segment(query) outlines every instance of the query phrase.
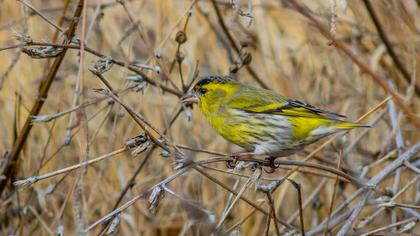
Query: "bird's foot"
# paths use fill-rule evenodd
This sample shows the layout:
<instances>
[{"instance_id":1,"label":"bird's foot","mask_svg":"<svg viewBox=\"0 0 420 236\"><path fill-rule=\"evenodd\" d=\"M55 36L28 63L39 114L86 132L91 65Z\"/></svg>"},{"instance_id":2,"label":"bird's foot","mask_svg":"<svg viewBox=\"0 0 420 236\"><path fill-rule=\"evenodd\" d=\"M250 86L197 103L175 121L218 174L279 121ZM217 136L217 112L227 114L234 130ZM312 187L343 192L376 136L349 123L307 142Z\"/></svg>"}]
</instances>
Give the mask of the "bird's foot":
<instances>
[{"instance_id":1,"label":"bird's foot","mask_svg":"<svg viewBox=\"0 0 420 236\"><path fill-rule=\"evenodd\" d=\"M269 168L268 170L264 169L266 173L270 173L269 174L276 172L275 171L279 166L275 164L275 161L276 157L273 157L271 156L264 159L267 161L269 161Z\"/></svg>"},{"instance_id":2,"label":"bird's foot","mask_svg":"<svg viewBox=\"0 0 420 236\"><path fill-rule=\"evenodd\" d=\"M232 157L232 160L230 160L226 161L227 168L232 169L234 169L235 168L237 163L238 163L240 156L235 154L234 154L230 157Z\"/></svg>"}]
</instances>

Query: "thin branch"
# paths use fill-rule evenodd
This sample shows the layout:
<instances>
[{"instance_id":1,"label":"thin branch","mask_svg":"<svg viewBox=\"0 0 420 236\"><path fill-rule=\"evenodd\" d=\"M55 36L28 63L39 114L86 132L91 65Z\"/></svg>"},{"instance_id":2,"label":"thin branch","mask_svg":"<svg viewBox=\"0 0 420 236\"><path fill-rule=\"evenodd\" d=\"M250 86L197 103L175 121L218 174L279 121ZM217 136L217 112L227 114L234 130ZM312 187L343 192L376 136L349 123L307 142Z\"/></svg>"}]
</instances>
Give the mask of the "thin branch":
<instances>
[{"instance_id":1,"label":"thin branch","mask_svg":"<svg viewBox=\"0 0 420 236\"><path fill-rule=\"evenodd\" d=\"M417 222L418 220L417 218L413 217L406 219L398 222L381 227L370 231L366 233L360 235L360 236L377 235L377 233L394 227L406 224L412 222Z\"/></svg>"},{"instance_id":2,"label":"thin branch","mask_svg":"<svg viewBox=\"0 0 420 236\"><path fill-rule=\"evenodd\" d=\"M227 217L230 213L236 203L237 203L240 198L244 193L246 189L250 186L252 178L248 178L244 185L243 185L241 189L227 209L222 216L217 225L215 230L216 232L220 230L220 228Z\"/></svg>"},{"instance_id":3,"label":"thin branch","mask_svg":"<svg viewBox=\"0 0 420 236\"><path fill-rule=\"evenodd\" d=\"M373 177L368 181L367 185L372 186L376 186L390 174L403 164L404 162L408 160L415 155L420 151L420 142L410 148L391 163L385 167L382 171ZM352 214L337 234L338 235L345 235L350 229L354 221L357 217L365 204L369 196L371 191L368 189L365 195L353 211Z\"/></svg>"},{"instance_id":4,"label":"thin branch","mask_svg":"<svg viewBox=\"0 0 420 236\"><path fill-rule=\"evenodd\" d=\"M78 168L90 165L99 161L101 161L110 157L113 157L127 150L126 147L124 147L103 155L81 163L77 164L55 171L38 176L33 176L20 180L14 182L15 187L16 186L21 186L33 184L39 181L56 176L62 174L78 169Z\"/></svg>"},{"instance_id":5,"label":"thin branch","mask_svg":"<svg viewBox=\"0 0 420 236\"><path fill-rule=\"evenodd\" d=\"M34 7L25 1L23 0L17 0L20 2L24 5L30 9L42 18L42 19L55 28L59 31L63 33L65 33L65 32L61 27L57 25L52 21L47 18L47 17Z\"/></svg>"},{"instance_id":6,"label":"thin branch","mask_svg":"<svg viewBox=\"0 0 420 236\"><path fill-rule=\"evenodd\" d=\"M408 71L403 64L394 50L388 37L370 1L371 0L363 0L363 2L376 28L380 37L384 44L397 69L400 71L408 85L411 83L411 77ZM420 86L417 84L415 84L415 91L417 95L420 95Z\"/></svg>"},{"instance_id":7,"label":"thin branch","mask_svg":"<svg viewBox=\"0 0 420 236\"><path fill-rule=\"evenodd\" d=\"M350 58L359 68L362 72L368 74L370 78L386 91L394 100L399 107L405 114L410 121L418 128L420 128L420 120L412 111L398 94L384 80L377 75L361 60L354 55L352 51L343 44L337 41L322 24L309 13L306 8L299 4L294 0L290 0L289 3L301 14L310 20L311 22L319 31L324 37L331 41L332 44Z\"/></svg>"},{"instance_id":8,"label":"thin branch","mask_svg":"<svg viewBox=\"0 0 420 236\"><path fill-rule=\"evenodd\" d=\"M328 232L329 228L329 223L332 211L334 206L334 202L335 200L338 183L339 182L338 175L337 175L335 180L333 189L333 193L331 197L331 201L330 203L329 210L327 218L326 228L325 229L324 234L325 236ZM339 150L339 157L337 165L337 170L341 169L340 168L341 163L343 154L343 150Z\"/></svg>"},{"instance_id":9,"label":"thin branch","mask_svg":"<svg viewBox=\"0 0 420 236\"><path fill-rule=\"evenodd\" d=\"M211 0L212 3L214 8L220 25L221 25L222 29L229 41L231 45L234 49L239 56L241 52L241 48L240 48L231 34L224 20L221 12L217 4L216 0ZM258 83L260 85L264 88L269 88L270 86L265 83L258 75L254 69L249 65L247 65L246 68L249 73Z\"/></svg>"},{"instance_id":10,"label":"thin branch","mask_svg":"<svg viewBox=\"0 0 420 236\"><path fill-rule=\"evenodd\" d=\"M150 84L154 86L158 86L162 88L166 92L170 93L179 97L180 97L184 94L182 92L169 87L157 81L152 79L139 69L138 66L134 65L127 64L121 60L116 60L118 59L111 58L111 62L119 66L126 68L131 71L141 76L146 81ZM22 44L0 48L0 52L2 50L15 49L24 46L50 46L60 48L73 49L80 50L81 46L79 45L71 45L51 43L37 42L34 41L26 44ZM102 58L107 56L85 45L85 51L90 53L98 57Z\"/></svg>"},{"instance_id":11,"label":"thin branch","mask_svg":"<svg viewBox=\"0 0 420 236\"><path fill-rule=\"evenodd\" d=\"M65 47L63 50L54 61L48 74L42 81L39 86L37 98L29 113L27 117L24 125L19 133L19 136L13 148L11 153L8 157L4 166L0 173L5 177L0 180L0 195L1 195L10 179L15 171L15 164L24 145L31 130L32 126L32 117L38 115L48 95L49 90L59 68L66 54L67 50ZM73 37L77 28L78 22L81 15L84 3L84 0L79 0L78 4L73 16L73 20L70 25L66 33L67 43L69 43Z\"/></svg>"}]
</instances>

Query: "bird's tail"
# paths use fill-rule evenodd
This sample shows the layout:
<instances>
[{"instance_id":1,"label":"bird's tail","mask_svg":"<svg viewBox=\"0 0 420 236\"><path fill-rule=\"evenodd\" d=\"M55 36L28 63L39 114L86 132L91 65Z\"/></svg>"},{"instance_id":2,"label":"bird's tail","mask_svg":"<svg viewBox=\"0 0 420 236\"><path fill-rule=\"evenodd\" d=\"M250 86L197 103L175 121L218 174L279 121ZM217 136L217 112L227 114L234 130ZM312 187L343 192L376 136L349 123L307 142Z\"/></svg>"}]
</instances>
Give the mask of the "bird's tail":
<instances>
[{"instance_id":1,"label":"bird's tail","mask_svg":"<svg viewBox=\"0 0 420 236\"><path fill-rule=\"evenodd\" d=\"M341 122L336 124L335 123L334 127L340 129L345 129L362 128L369 128L373 127L371 125L361 124L353 123Z\"/></svg>"}]
</instances>

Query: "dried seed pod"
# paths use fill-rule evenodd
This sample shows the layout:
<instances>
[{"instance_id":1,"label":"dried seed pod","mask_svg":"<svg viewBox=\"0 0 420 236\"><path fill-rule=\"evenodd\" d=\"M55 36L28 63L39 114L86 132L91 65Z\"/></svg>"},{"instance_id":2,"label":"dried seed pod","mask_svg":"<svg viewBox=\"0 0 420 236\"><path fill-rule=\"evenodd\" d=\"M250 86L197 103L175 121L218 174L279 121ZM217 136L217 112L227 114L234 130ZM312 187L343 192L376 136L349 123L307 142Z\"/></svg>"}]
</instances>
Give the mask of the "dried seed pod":
<instances>
[{"instance_id":1,"label":"dried seed pod","mask_svg":"<svg viewBox=\"0 0 420 236\"><path fill-rule=\"evenodd\" d=\"M184 31L178 31L175 38L177 43L182 44L186 42L187 41L187 37Z\"/></svg>"},{"instance_id":2,"label":"dried seed pod","mask_svg":"<svg viewBox=\"0 0 420 236\"><path fill-rule=\"evenodd\" d=\"M115 233L115 230L116 232L118 225L119 227L120 220L120 216L119 214L115 216L111 222L110 227L109 225L107 232L105 233L109 235Z\"/></svg>"},{"instance_id":3,"label":"dried seed pod","mask_svg":"<svg viewBox=\"0 0 420 236\"><path fill-rule=\"evenodd\" d=\"M160 153L160 157L161 156L165 158L167 158L171 156L170 152L166 151L168 150L164 150Z\"/></svg>"},{"instance_id":4,"label":"dried seed pod","mask_svg":"<svg viewBox=\"0 0 420 236\"><path fill-rule=\"evenodd\" d=\"M148 83L147 82L142 76L135 74L136 75L131 75L127 76L127 80L131 81L133 82L135 86L133 88L134 92L138 92L143 91L145 87L146 87Z\"/></svg>"},{"instance_id":5,"label":"dried seed pod","mask_svg":"<svg viewBox=\"0 0 420 236\"><path fill-rule=\"evenodd\" d=\"M155 210L158 205L160 201L164 196L165 191L164 190L159 184L158 186L154 187L151 194L150 195L148 200L150 204L149 209L150 210L152 211Z\"/></svg>"},{"instance_id":6,"label":"dried seed pod","mask_svg":"<svg viewBox=\"0 0 420 236\"><path fill-rule=\"evenodd\" d=\"M96 74L102 74L106 72L112 68L113 64L113 58L110 56L105 56L101 58L90 68L89 69L90 71Z\"/></svg>"},{"instance_id":7,"label":"dried seed pod","mask_svg":"<svg viewBox=\"0 0 420 236\"><path fill-rule=\"evenodd\" d=\"M256 186L256 190L266 193L271 193L281 182L279 180L275 180L268 184L267 185L259 184Z\"/></svg>"},{"instance_id":8,"label":"dried seed pod","mask_svg":"<svg viewBox=\"0 0 420 236\"><path fill-rule=\"evenodd\" d=\"M40 115L36 116L31 116L32 120L31 121L33 125L33 123L44 122L48 122L56 118L54 115Z\"/></svg>"},{"instance_id":9,"label":"dried seed pod","mask_svg":"<svg viewBox=\"0 0 420 236\"><path fill-rule=\"evenodd\" d=\"M63 50L63 48L56 47L50 46L39 46L37 47L24 47L22 48L22 52L26 54L32 58L38 59L51 58L58 56Z\"/></svg>"},{"instance_id":10,"label":"dried seed pod","mask_svg":"<svg viewBox=\"0 0 420 236\"><path fill-rule=\"evenodd\" d=\"M130 150L132 150L131 154L134 156L135 156L141 153L147 149L150 146L151 142L151 141L148 135L144 133L142 133L130 139L125 142L125 147Z\"/></svg>"},{"instance_id":11,"label":"dried seed pod","mask_svg":"<svg viewBox=\"0 0 420 236\"><path fill-rule=\"evenodd\" d=\"M399 228L401 229L397 231L398 235L412 231L416 225L417 220L413 219L415 220L409 222L409 223L406 224L401 227Z\"/></svg>"},{"instance_id":12,"label":"dried seed pod","mask_svg":"<svg viewBox=\"0 0 420 236\"><path fill-rule=\"evenodd\" d=\"M16 37L17 40L24 44L30 44L34 41L32 39L29 35L26 35L22 33L16 33L15 37Z\"/></svg>"}]
</instances>

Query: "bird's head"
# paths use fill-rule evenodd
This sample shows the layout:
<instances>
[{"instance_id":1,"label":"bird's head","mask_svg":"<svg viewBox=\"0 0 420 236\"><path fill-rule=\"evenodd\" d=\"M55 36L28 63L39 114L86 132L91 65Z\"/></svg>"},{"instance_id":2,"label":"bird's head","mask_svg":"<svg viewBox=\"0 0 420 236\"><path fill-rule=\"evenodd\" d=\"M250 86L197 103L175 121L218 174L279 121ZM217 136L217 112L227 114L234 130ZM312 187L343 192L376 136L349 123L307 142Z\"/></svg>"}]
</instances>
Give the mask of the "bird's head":
<instances>
[{"instance_id":1,"label":"bird's head","mask_svg":"<svg viewBox=\"0 0 420 236\"><path fill-rule=\"evenodd\" d=\"M237 81L233 80L230 76L207 76L196 83L192 90L186 94L182 97L182 101L187 103L198 102L200 109L204 112L213 112L217 110L222 104L230 98L240 85Z\"/></svg>"}]
</instances>

